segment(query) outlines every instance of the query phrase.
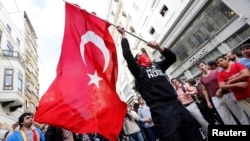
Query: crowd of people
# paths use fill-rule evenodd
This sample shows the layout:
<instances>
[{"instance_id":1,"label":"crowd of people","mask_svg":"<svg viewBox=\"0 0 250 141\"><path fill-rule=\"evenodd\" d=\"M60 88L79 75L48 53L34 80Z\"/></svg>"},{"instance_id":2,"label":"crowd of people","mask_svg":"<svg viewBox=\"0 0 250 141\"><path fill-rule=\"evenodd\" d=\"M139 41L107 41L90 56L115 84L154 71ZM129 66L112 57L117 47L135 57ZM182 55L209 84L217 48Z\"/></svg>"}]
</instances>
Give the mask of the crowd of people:
<instances>
[{"instance_id":1,"label":"crowd of people","mask_svg":"<svg viewBox=\"0 0 250 141\"><path fill-rule=\"evenodd\" d=\"M124 122L124 123L121 136L120 141L156 141L158 140L158 136L156 132L154 127L154 123L152 119L150 110L145 101L142 97L139 97L138 99L138 103L135 103L134 106L130 105L128 105L128 108ZM138 106L135 105L139 104L138 105Z\"/></svg>"},{"instance_id":2,"label":"crowd of people","mask_svg":"<svg viewBox=\"0 0 250 141\"><path fill-rule=\"evenodd\" d=\"M191 79L186 81L182 81L177 78L172 78L171 81L176 91L178 98L200 125L204 136L207 137L207 130L208 125L249 125L249 111L250 105L249 101L250 97L250 86L248 86L250 80L249 71L243 64L238 62L234 62L226 55L222 55L215 59L210 61L207 63L203 62L199 62L196 64L197 68L201 71L201 74L194 79ZM250 52L250 45L249 50Z\"/></svg>"},{"instance_id":3,"label":"crowd of people","mask_svg":"<svg viewBox=\"0 0 250 141\"><path fill-rule=\"evenodd\" d=\"M152 41L147 43L148 46L159 51L165 57L160 61L156 62L152 62L146 53L137 54L134 58L132 54L129 43L124 30L121 26L117 26L118 31L122 37L121 43L123 56L127 63L128 68L135 79L136 90L141 94L137 101L134 105L128 105L127 111L118 141L203 141L207 140L208 134L208 125L250 125L250 43L241 45L242 59L234 52L230 52L206 63L204 62L199 62L195 65L201 73L197 77L184 81L174 77L170 80L166 77L165 72L177 59L175 54L169 49L162 47L156 42ZM6 133L5 138L6 141L109 141L98 133L85 134L74 133L68 130L46 124L42 126L33 122L33 113L24 113L19 117L18 122L14 123L11 130Z\"/></svg>"}]
</instances>

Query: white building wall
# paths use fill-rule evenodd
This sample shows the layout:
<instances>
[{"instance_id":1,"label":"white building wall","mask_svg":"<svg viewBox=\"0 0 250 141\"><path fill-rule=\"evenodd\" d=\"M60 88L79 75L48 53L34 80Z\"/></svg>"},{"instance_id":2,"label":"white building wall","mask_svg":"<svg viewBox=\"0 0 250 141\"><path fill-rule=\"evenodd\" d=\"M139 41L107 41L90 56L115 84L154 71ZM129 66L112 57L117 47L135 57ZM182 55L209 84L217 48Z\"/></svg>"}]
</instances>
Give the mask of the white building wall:
<instances>
[{"instance_id":1,"label":"white building wall","mask_svg":"<svg viewBox=\"0 0 250 141\"><path fill-rule=\"evenodd\" d=\"M18 47L16 47L14 49L14 51L18 51L19 52L23 55L25 50L24 50L25 48L23 40L24 39L22 35L21 36L21 32L18 28L15 23L6 11L3 6L1 2L0 4L0 8L1 16L0 14L1 23L0 25L2 30L5 30L2 32L6 32L7 33L7 28L6 30L7 23L11 28L11 35L8 34L3 34L1 47L2 49L6 49L7 47L7 39L13 46L14 48L14 45ZM17 37L20 41L20 45L17 45ZM18 19L22 18L20 16L22 15L18 14L19 18L15 18ZM19 22L22 22L20 19Z\"/></svg>"},{"instance_id":2,"label":"white building wall","mask_svg":"<svg viewBox=\"0 0 250 141\"><path fill-rule=\"evenodd\" d=\"M183 7L179 13L174 19L171 25L170 24L168 29L164 34L164 31L162 35L165 37L162 37L163 43L163 44L165 47L169 47L174 41L181 33L190 22L195 16L198 13L202 6L203 6L206 4L207 0L188 0ZM175 8L178 9L178 7Z\"/></svg>"},{"instance_id":3,"label":"white building wall","mask_svg":"<svg viewBox=\"0 0 250 141\"><path fill-rule=\"evenodd\" d=\"M190 0L176 0L174 1L170 0L164 1L166 0L148 0L142 3L142 2L135 0L131 0L129 1L124 1L114 2L112 7L115 7L111 11L111 13L115 14L119 20L111 19L114 24L119 24L120 22L124 28L125 25L125 30L129 31L129 27L133 27L135 30L134 34L143 39L147 41L157 40L159 43L165 35L171 26L172 27L176 20L183 11L192 1ZM117 88L123 100L126 101L130 100L132 96L133 97L138 94L133 88L134 86L134 79L133 77L127 68L126 63L122 56L118 58L123 60L117 62L122 63L119 70L119 79L123 76L127 76L125 82L124 79L120 80L117 84ZM151 59L155 59L153 55L150 53L152 50L146 46L144 42L128 34L127 33L127 37L131 46L133 54L134 55L138 53L142 47L148 52ZM118 54L121 53L120 40L119 34L116 33L115 29L111 30L113 34L114 40L117 42ZM163 8L164 4L168 7L168 10L164 17L160 13L161 9ZM120 15L114 12L119 10L125 12L127 17L127 21ZM152 36L149 32L152 27L155 28L156 34ZM123 3L127 5L123 7L119 4ZM123 9L119 9L119 5ZM130 89L129 93L126 89ZM115 17L114 15L110 17Z\"/></svg>"},{"instance_id":4,"label":"white building wall","mask_svg":"<svg viewBox=\"0 0 250 141\"><path fill-rule=\"evenodd\" d=\"M152 17L150 17L150 21L148 25L142 28L144 28L149 29L151 25L152 26L155 27L157 35L159 35L152 39L150 40L155 40L159 42L161 41L164 36L170 29L178 18L182 12L188 5L191 1L189 0L179 0L171 1L173 0L169 0L165 1L158 1L160 2L156 5L152 15ZM164 5L166 5L168 9L164 17L160 14L160 12ZM144 34L148 34L148 31L147 33Z\"/></svg>"},{"instance_id":5,"label":"white building wall","mask_svg":"<svg viewBox=\"0 0 250 141\"><path fill-rule=\"evenodd\" d=\"M0 47L0 76L2 76L2 79L0 79L0 121L1 125L3 125L7 127L9 126L9 127L15 122L16 122L19 116L23 111L23 108L19 108L16 110L11 112L9 106L4 107L2 106L2 102L6 102L6 101L15 99L15 101L24 105L24 91L25 85L24 87L25 75L25 63L23 59L24 52L24 48L23 37L18 29L15 24L9 16L3 6L1 2L0 4L0 30L2 31L2 35ZM6 68L12 69L14 70L13 81L13 90L3 90L4 74L4 69ZM15 54L11 57L8 57L4 56L4 50L7 50L7 44L8 42L12 45L13 49L13 54ZM23 77L23 92L19 92L18 89L18 73L21 73ZM7 26L8 24L11 28L11 35L7 30ZM20 42L20 46L17 41L17 37Z\"/></svg>"}]
</instances>

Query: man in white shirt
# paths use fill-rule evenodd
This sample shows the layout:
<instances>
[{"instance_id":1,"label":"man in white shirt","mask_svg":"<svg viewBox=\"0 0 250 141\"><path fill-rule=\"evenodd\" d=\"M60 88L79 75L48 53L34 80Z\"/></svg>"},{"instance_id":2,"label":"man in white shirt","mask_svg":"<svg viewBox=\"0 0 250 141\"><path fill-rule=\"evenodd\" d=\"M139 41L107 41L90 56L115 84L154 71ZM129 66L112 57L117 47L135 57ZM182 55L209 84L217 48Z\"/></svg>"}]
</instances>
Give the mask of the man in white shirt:
<instances>
[{"instance_id":1,"label":"man in white shirt","mask_svg":"<svg viewBox=\"0 0 250 141\"><path fill-rule=\"evenodd\" d=\"M154 124L151 117L151 113L149 108L146 104L146 103L142 97L140 97L139 96L138 101L140 105L138 110L138 114L140 117L140 121L143 122L143 129L144 129L147 140L148 141L155 141L157 140L157 136L154 128Z\"/></svg>"}]
</instances>

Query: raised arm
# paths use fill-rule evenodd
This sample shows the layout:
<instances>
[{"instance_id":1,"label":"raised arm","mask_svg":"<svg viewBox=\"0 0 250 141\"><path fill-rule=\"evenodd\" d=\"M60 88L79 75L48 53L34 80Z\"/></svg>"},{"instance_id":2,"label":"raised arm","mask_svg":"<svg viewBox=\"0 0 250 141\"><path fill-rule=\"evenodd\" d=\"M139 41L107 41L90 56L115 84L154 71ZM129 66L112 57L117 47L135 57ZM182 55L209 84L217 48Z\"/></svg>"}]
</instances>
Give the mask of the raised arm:
<instances>
[{"instance_id":1,"label":"raised arm","mask_svg":"<svg viewBox=\"0 0 250 141\"><path fill-rule=\"evenodd\" d=\"M148 42L147 45L153 49L155 49L159 51L164 57L164 59L162 61L156 62L162 69L164 71L166 71L167 67L168 68L177 60L176 55L176 54L169 49L162 47L156 42L154 41L150 41L152 42Z\"/></svg>"},{"instance_id":2,"label":"raised arm","mask_svg":"<svg viewBox=\"0 0 250 141\"><path fill-rule=\"evenodd\" d=\"M122 38L121 43L122 48L123 56L126 61L128 65L128 67L130 71L135 78L139 76L140 70L140 68L132 54L132 52L131 52L129 43L125 35L125 31L124 30L121 26L117 26L117 31L121 34Z\"/></svg>"}]
</instances>

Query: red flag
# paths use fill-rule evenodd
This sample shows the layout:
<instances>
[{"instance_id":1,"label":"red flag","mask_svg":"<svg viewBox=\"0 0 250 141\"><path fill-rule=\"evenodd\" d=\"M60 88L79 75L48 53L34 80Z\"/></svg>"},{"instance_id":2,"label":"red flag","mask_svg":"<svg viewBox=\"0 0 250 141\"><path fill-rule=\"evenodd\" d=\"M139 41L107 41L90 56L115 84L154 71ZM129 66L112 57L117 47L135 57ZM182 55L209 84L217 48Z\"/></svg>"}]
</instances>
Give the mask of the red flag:
<instances>
[{"instance_id":1,"label":"red flag","mask_svg":"<svg viewBox=\"0 0 250 141\"><path fill-rule=\"evenodd\" d=\"M122 102L116 92L116 86L118 66L115 44L108 30L109 25L110 24L75 6L66 2L66 22L61 54L57 69L57 75L55 79L41 99L34 118L36 122L45 123L64 128L77 133L98 133L111 140L117 140L120 131L121 131L124 118L126 111L126 104Z\"/></svg>"}]
</instances>

